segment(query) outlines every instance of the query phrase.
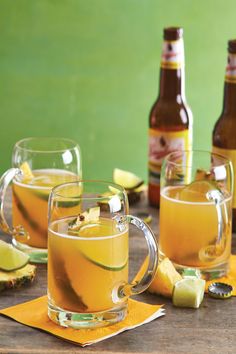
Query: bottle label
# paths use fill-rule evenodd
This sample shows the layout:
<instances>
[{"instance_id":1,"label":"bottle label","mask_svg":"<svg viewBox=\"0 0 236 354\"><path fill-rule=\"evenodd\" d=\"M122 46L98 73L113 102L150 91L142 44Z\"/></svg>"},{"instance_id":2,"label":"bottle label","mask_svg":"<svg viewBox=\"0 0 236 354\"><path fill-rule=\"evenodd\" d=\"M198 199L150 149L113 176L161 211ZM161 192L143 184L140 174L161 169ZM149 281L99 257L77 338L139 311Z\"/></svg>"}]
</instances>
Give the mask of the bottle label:
<instances>
[{"instance_id":1,"label":"bottle label","mask_svg":"<svg viewBox=\"0 0 236 354\"><path fill-rule=\"evenodd\" d=\"M179 150L190 150L192 147L192 133L190 129L179 131L162 131L150 128L149 131L149 183L154 184L160 184L160 175L162 162L165 156L172 152Z\"/></svg>"},{"instance_id":2,"label":"bottle label","mask_svg":"<svg viewBox=\"0 0 236 354\"><path fill-rule=\"evenodd\" d=\"M212 152L224 156L230 160L232 160L231 161L233 165L234 171L236 171L236 150L230 149L224 149L217 147L213 146ZM233 201L232 206L235 210L236 206L236 173L234 173L234 188Z\"/></svg>"},{"instance_id":3,"label":"bottle label","mask_svg":"<svg viewBox=\"0 0 236 354\"><path fill-rule=\"evenodd\" d=\"M161 62L161 68L172 69L178 69L184 66L184 45L182 37L178 40L174 41L164 41L163 44Z\"/></svg>"},{"instance_id":4,"label":"bottle label","mask_svg":"<svg viewBox=\"0 0 236 354\"><path fill-rule=\"evenodd\" d=\"M236 83L236 54L230 53L229 52L228 59L228 63L226 69L225 81L231 83Z\"/></svg>"}]
</instances>

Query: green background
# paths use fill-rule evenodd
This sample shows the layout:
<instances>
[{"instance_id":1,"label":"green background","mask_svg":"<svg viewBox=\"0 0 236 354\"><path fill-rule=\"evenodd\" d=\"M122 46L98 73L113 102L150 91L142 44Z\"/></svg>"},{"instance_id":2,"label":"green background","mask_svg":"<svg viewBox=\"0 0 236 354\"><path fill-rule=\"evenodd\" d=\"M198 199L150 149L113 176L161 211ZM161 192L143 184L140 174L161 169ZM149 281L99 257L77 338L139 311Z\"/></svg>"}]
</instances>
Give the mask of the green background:
<instances>
[{"instance_id":1,"label":"green background","mask_svg":"<svg viewBox=\"0 0 236 354\"><path fill-rule=\"evenodd\" d=\"M60 0L0 0L0 172L10 167L12 147L17 140L29 136L62 136L76 139L81 146L83 161L83 177L88 178L98 178L111 179L113 167L128 169L147 179L147 143L148 113L157 95L159 78L159 67L163 26L180 25L184 27L186 63L186 94L194 115L194 148L210 149L211 143L211 132L214 124L221 111L227 40L236 37L236 0L204 0Z\"/></svg>"}]
</instances>

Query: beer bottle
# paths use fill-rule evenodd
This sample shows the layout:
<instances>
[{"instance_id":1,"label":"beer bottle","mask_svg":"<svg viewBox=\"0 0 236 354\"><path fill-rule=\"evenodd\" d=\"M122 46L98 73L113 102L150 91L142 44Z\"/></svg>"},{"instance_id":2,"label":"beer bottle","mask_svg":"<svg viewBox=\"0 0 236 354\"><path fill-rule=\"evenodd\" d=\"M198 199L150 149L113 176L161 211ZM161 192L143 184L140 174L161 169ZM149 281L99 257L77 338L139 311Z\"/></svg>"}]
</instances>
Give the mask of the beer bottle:
<instances>
[{"instance_id":1,"label":"beer bottle","mask_svg":"<svg viewBox=\"0 0 236 354\"><path fill-rule=\"evenodd\" d=\"M228 43L228 62L227 62L225 79L224 90L223 109L221 114L218 120L215 125L213 132L213 152L218 153L227 157L232 161L234 168L235 175L234 180L233 212L233 231L236 231L236 39L234 40L229 40Z\"/></svg>"},{"instance_id":2,"label":"beer bottle","mask_svg":"<svg viewBox=\"0 0 236 354\"><path fill-rule=\"evenodd\" d=\"M164 40L162 52L160 74L160 82L159 95L151 110L149 117L149 152L148 161L149 175L148 196L150 205L155 206L159 206L160 194L160 171L163 158L169 153L178 150L188 150L192 148L192 113L186 102L185 93L184 51L183 36L183 29L178 27L170 27L164 29Z\"/></svg>"}]
</instances>

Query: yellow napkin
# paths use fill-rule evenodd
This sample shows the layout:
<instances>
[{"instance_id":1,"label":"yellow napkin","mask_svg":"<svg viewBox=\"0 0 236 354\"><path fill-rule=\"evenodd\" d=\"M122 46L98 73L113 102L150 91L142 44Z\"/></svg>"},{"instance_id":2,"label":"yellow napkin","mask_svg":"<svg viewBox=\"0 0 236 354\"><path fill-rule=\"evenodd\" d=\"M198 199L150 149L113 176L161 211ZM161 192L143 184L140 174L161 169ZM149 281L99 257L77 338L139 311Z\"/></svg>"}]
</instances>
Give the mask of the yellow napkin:
<instances>
[{"instance_id":1,"label":"yellow napkin","mask_svg":"<svg viewBox=\"0 0 236 354\"><path fill-rule=\"evenodd\" d=\"M231 255L230 258L230 267L229 272L227 275L227 276L209 281L206 284L206 291L211 283L218 282L223 282L229 284L233 287L233 291L231 295L236 296L236 255Z\"/></svg>"},{"instance_id":2,"label":"yellow napkin","mask_svg":"<svg viewBox=\"0 0 236 354\"><path fill-rule=\"evenodd\" d=\"M128 304L128 314L124 320L111 326L95 329L82 329L78 330L69 328L65 328L55 324L47 317L47 297L43 296L31 301L20 304L1 310L0 313L9 317L25 325L40 329L45 331L58 337L82 346L93 344L116 335L124 331L129 330L147 323L165 314L164 309L162 309L162 305L151 305L133 300L129 299Z\"/></svg>"}]
</instances>

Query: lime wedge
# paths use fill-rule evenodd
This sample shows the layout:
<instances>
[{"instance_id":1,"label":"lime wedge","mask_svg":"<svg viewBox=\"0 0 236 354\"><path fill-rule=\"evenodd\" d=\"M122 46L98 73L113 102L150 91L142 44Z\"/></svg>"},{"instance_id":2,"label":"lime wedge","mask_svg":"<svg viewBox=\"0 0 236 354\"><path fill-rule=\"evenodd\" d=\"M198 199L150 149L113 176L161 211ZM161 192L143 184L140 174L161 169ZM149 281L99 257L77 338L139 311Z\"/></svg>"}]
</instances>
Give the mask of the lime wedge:
<instances>
[{"instance_id":1,"label":"lime wedge","mask_svg":"<svg viewBox=\"0 0 236 354\"><path fill-rule=\"evenodd\" d=\"M135 189L142 185L143 184L143 180L141 178L130 172L115 168L113 172L113 179L114 183L118 184L122 186L126 189Z\"/></svg>"},{"instance_id":2,"label":"lime wedge","mask_svg":"<svg viewBox=\"0 0 236 354\"><path fill-rule=\"evenodd\" d=\"M0 241L0 269L6 271L13 271L21 268L25 266L29 261L29 256L26 254L18 250L11 245L3 241Z\"/></svg>"},{"instance_id":3,"label":"lime wedge","mask_svg":"<svg viewBox=\"0 0 236 354\"><path fill-rule=\"evenodd\" d=\"M199 308L204 296L205 284L205 280L197 278L189 277L181 280L176 283L174 287L172 300L174 305L178 307L184 307Z\"/></svg>"}]
</instances>

